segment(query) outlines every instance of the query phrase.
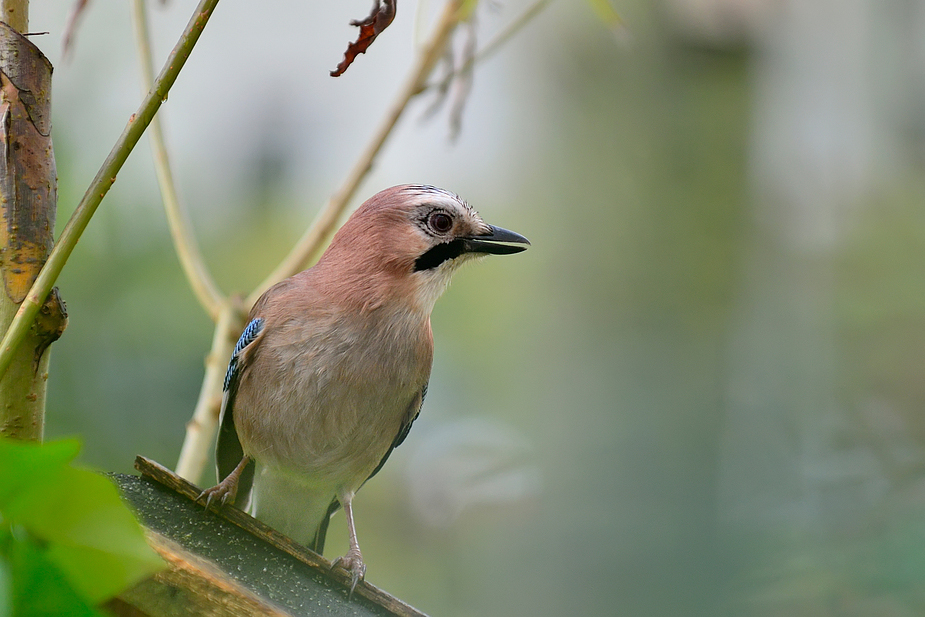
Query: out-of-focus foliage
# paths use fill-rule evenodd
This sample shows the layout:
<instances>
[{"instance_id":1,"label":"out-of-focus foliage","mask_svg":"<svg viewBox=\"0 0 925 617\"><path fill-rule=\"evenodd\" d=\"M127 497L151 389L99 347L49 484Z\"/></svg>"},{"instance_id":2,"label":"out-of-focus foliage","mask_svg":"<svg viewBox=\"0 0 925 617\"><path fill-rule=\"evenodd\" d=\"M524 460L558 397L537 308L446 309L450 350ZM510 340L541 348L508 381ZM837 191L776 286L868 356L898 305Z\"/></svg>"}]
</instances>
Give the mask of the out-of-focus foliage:
<instances>
[{"instance_id":1,"label":"out-of-focus foliage","mask_svg":"<svg viewBox=\"0 0 925 617\"><path fill-rule=\"evenodd\" d=\"M0 613L19 617L46 615L98 615L93 607L130 585L162 568L165 564L146 543L141 529L109 480L97 473L71 465L81 448L77 440L63 440L40 445L0 439Z\"/></svg>"},{"instance_id":2,"label":"out-of-focus foliage","mask_svg":"<svg viewBox=\"0 0 925 617\"><path fill-rule=\"evenodd\" d=\"M614 0L630 42L619 46L585 2L555 2L505 48L477 67L459 140L448 146L445 124L417 122L428 101L413 105L357 199L400 182L427 182L457 191L493 223L522 232L534 243L522 256L487 260L459 273L433 315L436 355L428 399L407 440L356 498L356 517L371 581L434 615L809 616L910 616L925 613L923 552L925 488L925 292L920 266L925 262L925 89L922 3L909 1ZM182 195L224 290L247 291L283 256L345 172L399 84L388 70L412 61L412 10L403 10L372 52L337 81L328 77L330 59L354 33L344 22L342 3L264 0L258 12L252 3L223 2L163 110ZM83 435L88 463L125 471L139 452L173 465L198 391L211 333L172 256L147 155L142 147L130 160L61 278L72 324L52 351L47 433ZM131 48L126 10L116 3L89 11L70 63L56 62L54 123L62 222L138 101L133 57L111 51ZM475 23L482 43L531 2L478 2ZM193 4L179 0L151 15L163 58ZM33 3L35 28L55 31L70 4ZM329 557L346 550L343 518L335 515L329 535Z\"/></svg>"},{"instance_id":3,"label":"out-of-focus foliage","mask_svg":"<svg viewBox=\"0 0 925 617\"><path fill-rule=\"evenodd\" d=\"M615 28L623 24L619 15L609 0L588 0L589 4L602 22L610 28Z\"/></svg>"}]
</instances>

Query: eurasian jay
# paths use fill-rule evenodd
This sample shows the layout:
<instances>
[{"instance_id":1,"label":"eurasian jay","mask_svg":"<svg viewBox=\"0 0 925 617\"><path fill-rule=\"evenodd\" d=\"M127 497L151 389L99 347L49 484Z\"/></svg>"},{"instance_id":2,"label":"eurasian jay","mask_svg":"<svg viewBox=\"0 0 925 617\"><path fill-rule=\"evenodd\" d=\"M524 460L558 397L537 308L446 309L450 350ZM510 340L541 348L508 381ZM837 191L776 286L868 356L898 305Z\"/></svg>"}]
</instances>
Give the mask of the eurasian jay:
<instances>
[{"instance_id":1,"label":"eurasian jay","mask_svg":"<svg viewBox=\"0 0 925 617\"><path fill-rule=\"evenodd\" d=\"M431 186L403 185L384 190L366 201L342 226L316 265L273 286L256 302L234 351L226 374L216 455L219 484L202 493L209 503L234 503L265 523L321 554L330 517L342 505L348 525L349 551L333 564L349 572L352 591L366 573L354 526L352 501L356 491L384 465L392 450L403 442L420 410L427 389L434 351L429 315L457 268L472 257L487 254L512 254L525 250L530 241L516 233L486 224L476 211L454 194Z\"/></svg>"}]
</instances>

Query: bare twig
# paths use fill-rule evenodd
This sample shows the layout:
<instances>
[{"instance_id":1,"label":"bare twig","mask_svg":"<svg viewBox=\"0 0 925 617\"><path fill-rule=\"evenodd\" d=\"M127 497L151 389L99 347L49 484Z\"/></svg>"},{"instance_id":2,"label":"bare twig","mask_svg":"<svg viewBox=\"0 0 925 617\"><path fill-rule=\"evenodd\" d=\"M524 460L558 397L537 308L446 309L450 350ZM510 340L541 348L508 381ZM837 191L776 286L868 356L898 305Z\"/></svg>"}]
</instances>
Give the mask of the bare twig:
<instances>
[{"instance_id":1,"label":"bare twig","mask_svg":"<svg viewBox=\"0 0 925 617\"><path fill-rule=\"evenodd\" d=\"M15 351L25 336L79 239L102 200L115 180L118 172L165 99L214 10L219 0L201 0L193 16L150 91L135 114L130 117L127 125L72 215L7 331L0 345L0 376L4 375L9 367Z\"/></svg>"},{"instance_id":2,"label":"bare twig","mask_svg":"<svg viewBox=\"0 0 925 617\"><path fill-rule=\"evenodd\" d=\"M177 465L176 474L195 482L199 482L210 456L210 450L217 428L222 398L222 389L224 374L236 340L242 329L247 310L228 301L220 314L213 337L212 346L205 362L205 373L198 400L192 417L186 426L186 434Z\"/></svg>"},{"instance_id":3,"label":"bare twig","mask_svg":"<svg viewBox=\"0 0 925 617\"><path fill-rule=\"evenodd\" d=\"M330 199L296 245L281 263L247 298L247 304L251 305L273 284L300 271L320 250L324 241L332 231L362 181L369 172L376 157L412 98L423 90L425 82L442 54L459 20L459 9L465 0L448 0L429 41L424 45L403 86L379 127L349 173L343 185Z\"/></svg>"},{"instance_id":4,"label":"bare twig","mask_svg":"<svg viewBox=\"0 0 925 617\"><path fill-rule=\"evenodd\" d=\"M458 69L445 76L439 81L428 85L427 89L436 89L445 90L449 88L449 82L470 72L475 65L486 60L495 53L525 26L542 12L553 0L537 0L518 17L505 28L494 36L481 50L465 59Z\"/></svg>"},{"instance_id":5,"label":"bare twig","mask_svg":"<svg viewBox=\"0 0 925 617\"><path fill-rule=\"evenodd\" d=\"M78 22L88 6L89 0L76 0L72 8L67 20L64 32L62 44L62 58L67 59L73 48Z\"/></svg>"},{"instance_id":6,"label":"bare twig","mask_svg":"<svg viewBox=\"0 0 925 617\"><path fill-rule=\"evenodd\" d=\"M171 170L169 157L159 119L155 116L148 132L153 156L155 169L167 219L176 252L185 275L199 303L214 322L218 321L220 312L226 300L209 272L193 233L189 218L178 197ZM143 92L148 92L153 84L153 71L152 54L148 29L145 0L132 0L132 18L141 69Z\"/></svg>"},{"instance_id":7,"label":"bare twig","mask_svg":"<svg viewBox=\"0 0 925 617\"><path fill-rule=\"evenodd\" d=\"M497 34L470 60L470 63L477 63L483 61L495 53L513 37L518 32L532 20L540 14L553 0L537 0L534 4L529 7L516 19L509 24L508 27ZM464 66L463 71L468 67Z\"/></svg>"}]
</instances>

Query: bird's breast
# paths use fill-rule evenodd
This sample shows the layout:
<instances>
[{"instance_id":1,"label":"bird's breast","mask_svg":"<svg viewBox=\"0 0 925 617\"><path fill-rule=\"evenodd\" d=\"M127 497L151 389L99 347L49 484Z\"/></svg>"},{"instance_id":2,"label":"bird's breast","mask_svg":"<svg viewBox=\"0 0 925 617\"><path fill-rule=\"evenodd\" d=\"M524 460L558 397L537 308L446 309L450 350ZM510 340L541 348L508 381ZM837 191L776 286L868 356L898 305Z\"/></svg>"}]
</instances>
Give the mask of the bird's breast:
<instances>
[{"instance_id":1,"label":"bird's breast","mask_svg":"<svg viewBox=\"0 0 925 617\"><path fill-rule=\"evenodd\" d=\"M280 325L278 333L268 332L253 370L243 376L234 410L235 422L244 449L260 463L290 469L315 479L320 484L362 482L384 456L408 415L410 407L428 381L432 359L432 344L429 321L395 318L374 315L365 319L351 319L335 316L306 324L304 320Z\"/></svg>"}]
</instances>

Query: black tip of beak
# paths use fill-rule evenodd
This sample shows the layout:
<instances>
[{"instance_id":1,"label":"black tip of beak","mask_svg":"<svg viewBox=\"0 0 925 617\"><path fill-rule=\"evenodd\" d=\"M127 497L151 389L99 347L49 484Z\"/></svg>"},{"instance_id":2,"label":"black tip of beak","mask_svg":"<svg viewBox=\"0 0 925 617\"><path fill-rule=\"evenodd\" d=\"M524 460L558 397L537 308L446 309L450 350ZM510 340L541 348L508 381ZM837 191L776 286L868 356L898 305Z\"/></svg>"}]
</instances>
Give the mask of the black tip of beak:
<instances>
[{"instance_id":1,"label":"black tip of beak","mask_svg":"<svg viewBox=\"0 0 925 617\"><path fill-rule=\"evenodd\" d=\"M465 238L465 244L467 252L494 254L514 254L526 250L527 246L518 246L507 243L530 245L529 239L515 232L494 226L489 226L489 233Z\"/></svg>"}]
</instances>

